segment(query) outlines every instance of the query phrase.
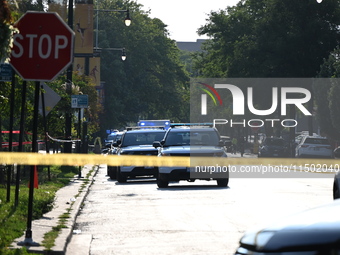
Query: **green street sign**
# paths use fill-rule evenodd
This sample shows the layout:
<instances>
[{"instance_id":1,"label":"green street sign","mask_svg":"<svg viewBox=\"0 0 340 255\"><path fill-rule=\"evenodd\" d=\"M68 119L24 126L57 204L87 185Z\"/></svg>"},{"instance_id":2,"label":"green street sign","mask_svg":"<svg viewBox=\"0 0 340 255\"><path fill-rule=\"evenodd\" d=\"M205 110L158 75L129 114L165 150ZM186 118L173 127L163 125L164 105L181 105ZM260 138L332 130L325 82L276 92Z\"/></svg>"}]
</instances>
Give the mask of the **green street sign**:
<instances>
[{"instance_id":1,"label":"green street sign","mask_svg":"<svg viewBox=\"0 0 340 255\"><path fill-rule=\"evenodd\" d=\"M13 70L10 64L0 64L0 81L11 81L12 77Z\"/></svg>"},{"instance_id":2,"label":"green street sign","mask_svg":"<svg viewBox=\"0 0 340 255\"><path fill-rule=\"evenodd\" d=\"M74 108L88 108L88 95L72 95L71 98L71 107Z\"/></svg>"}]
</instances>

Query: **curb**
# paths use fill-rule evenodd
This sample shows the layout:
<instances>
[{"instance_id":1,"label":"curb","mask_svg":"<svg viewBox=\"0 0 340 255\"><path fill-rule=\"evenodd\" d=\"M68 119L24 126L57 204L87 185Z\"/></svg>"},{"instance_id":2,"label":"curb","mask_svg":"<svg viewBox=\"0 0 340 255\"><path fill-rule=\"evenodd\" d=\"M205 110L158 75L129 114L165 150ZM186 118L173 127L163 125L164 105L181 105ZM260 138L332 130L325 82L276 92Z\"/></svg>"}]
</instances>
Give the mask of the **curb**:
<instances>
[{"instance_id":1,"label":"curb","mask_svg":"<svg viewBox=\"0 0 340 255\"><path fill-rule=\"evenodd\" d=\"M101 166L97 165L92 167L96 167L96 168L89 178L90 181L87 184L79 194L78 199L71 205L70 209L72 209L70 212L70 217L67 221L67 224L68 228L62 229L55 241L55 245L52 249L51 253L48 254L58 254L62 255L66 254L67 245L68 245L72 237L74 228L76 221L78 215L83 203L85 200L89 192L89 189L93 183L95 177L100 167ZM61 249L55 249L55 247L63 247L62 251L58 251Z\"/></svg>"}]
</instances>

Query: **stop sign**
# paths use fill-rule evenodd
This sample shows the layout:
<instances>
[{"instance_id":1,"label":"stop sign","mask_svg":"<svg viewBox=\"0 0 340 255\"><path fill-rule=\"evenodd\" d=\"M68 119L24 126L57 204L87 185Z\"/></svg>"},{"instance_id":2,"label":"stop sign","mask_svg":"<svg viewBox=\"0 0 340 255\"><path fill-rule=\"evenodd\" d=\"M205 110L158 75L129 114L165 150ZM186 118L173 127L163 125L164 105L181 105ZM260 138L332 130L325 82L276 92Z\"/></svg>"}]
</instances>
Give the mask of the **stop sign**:
<instances>
[{"instance_id":1,"label":"stop sign","mask_svg":"<svg viewBox=\"0 0 340 255\"><path fill-rule=\"evenodd\" d=\"M73 62L73 51L74 33L64 21L60 17L57 13L49 12L26 12L14 25L20 32L14 35L13 46L10 59L10 63L15 70L24 80L45 81L52 81L65 69Z\"/></svg>"}]
</instances>

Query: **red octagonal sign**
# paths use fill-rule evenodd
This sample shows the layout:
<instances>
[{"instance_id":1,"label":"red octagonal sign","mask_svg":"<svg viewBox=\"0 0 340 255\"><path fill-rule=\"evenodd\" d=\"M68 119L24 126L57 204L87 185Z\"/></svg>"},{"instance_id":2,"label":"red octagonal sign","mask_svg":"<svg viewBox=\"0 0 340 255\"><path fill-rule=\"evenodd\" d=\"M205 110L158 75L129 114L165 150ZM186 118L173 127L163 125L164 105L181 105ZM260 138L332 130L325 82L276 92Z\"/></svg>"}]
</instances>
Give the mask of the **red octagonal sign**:
<instances>
[{"instance_id":1,"label":"red octagonal sign","mask_svg":"<svg viewBox=\"0 0 340 255\"><path fill-rule=\"evenodd\" d=\"M15 26L20 32L14 35L14 40L11 54L10 63L15 70L24 80L45 81L52 81L73 62L73 51L74 33L64 21L60 17L57 13L49 12L26 12L15 24Z\"/></svg>"}]
</instances>

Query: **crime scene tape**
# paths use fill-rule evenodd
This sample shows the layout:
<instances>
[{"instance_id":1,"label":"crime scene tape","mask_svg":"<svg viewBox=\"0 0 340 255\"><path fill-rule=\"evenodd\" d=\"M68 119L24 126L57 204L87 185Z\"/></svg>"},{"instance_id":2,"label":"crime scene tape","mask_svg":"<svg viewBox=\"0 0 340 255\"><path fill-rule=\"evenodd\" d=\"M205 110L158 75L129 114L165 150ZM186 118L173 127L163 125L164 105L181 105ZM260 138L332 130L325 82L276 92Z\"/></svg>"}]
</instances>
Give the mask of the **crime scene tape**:
<instances>
[{"instance_id":1,"label":"crime scene tape","mask_svg":"<svg viewBox=\"0 0 340 255\"><path fill-rule=\"evenodd\" d=\"M82 140L80 139L72 139L74 140L70 139L68 140L64 139L60 139L51 137L48 133L46 133L47 137L51 140L57 142L63 142L63 143L67 142L71 143L70 142L74 143L72 142L79 142Z\"/></svg>"},{"instance_id":2,"label":"crime scene tape","mask_svg":"<svg viewBox=\"0 0 340 255\"><path fill-rule=\"evenodd\" d=\"M328 169L340 169L340 161L339 159L291 158L235 158L229 157L225 158L215 157L195 157L167 156L163 157L135 155L119 155L121 156L102 154L75 154L65 153L49 154L26 152L0 152L0 164L38 165L58 165L81 166L89 164L95 165L106 164L110 166L179 166L190 167L195 166L220 165L224 166L233 165L279 165L290 166L291 168L298 167L303 167L315 165Z\"/></svg>"}]
</instances>

